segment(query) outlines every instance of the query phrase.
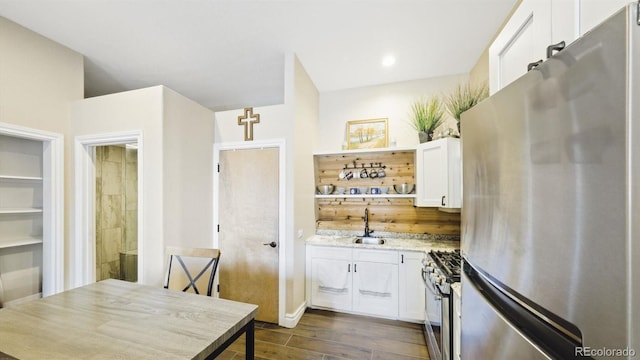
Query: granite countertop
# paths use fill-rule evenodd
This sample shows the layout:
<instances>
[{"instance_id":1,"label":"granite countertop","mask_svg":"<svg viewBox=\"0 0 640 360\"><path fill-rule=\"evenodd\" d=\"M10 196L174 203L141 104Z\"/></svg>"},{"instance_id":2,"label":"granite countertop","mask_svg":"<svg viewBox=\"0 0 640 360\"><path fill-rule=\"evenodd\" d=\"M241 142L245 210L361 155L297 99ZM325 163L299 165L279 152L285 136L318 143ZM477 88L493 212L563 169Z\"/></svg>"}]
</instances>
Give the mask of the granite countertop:
<instances>
[{"instance_id":1,"label":"granite countertop","mask_svg":"<svg viewBox=\"0 0 640 360\"><path fill-rule=\"evenodd\" d=\"M455 240L431 239L424 239L380 236L385 239L385 244L381 245L365 244L354 244L356 236L350 235L314 235L306 240L306 244L320 246L332 246L358 248L376 249L385 250L410 250L417 251L444 250L451 250L459 248L459 241Z\"/></svg>"}]
</instances>

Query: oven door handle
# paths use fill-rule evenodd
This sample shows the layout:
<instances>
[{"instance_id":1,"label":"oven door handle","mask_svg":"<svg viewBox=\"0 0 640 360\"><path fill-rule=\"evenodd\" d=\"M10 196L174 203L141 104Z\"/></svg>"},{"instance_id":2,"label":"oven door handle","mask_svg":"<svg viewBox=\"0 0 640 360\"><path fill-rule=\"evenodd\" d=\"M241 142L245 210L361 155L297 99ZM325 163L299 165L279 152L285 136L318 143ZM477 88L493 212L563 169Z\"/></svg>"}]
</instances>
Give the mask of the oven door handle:
<instances>
[{"instance_id":1,"label":"oven door handle","mask_svg":"<svg viewBox=\"0 0 640 360\"><path fill-rule=\"evenodd\" d=\"M441 300L441 295L439 291L437 289L433 288L431 283L426 278L426 272L423 268L422 270L422 274L421 274L426 288L434 295L436 300Z\"/></svg>"}]
</instances>

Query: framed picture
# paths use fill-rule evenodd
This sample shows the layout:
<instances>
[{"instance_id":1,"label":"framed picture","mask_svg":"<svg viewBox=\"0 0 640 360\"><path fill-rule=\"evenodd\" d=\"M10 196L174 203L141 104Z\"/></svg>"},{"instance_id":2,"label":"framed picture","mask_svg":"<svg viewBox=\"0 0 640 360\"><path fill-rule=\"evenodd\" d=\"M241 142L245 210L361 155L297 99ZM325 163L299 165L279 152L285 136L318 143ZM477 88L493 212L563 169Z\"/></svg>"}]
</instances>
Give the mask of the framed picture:
<instances>
[{"instance_id":1,"label":"framed picture","mask_svg":"<svg viewBox=\"0 0 640 360\"><path fill-rule=\"evenodd\" d=\"M348 121L346 126L347 142L347 149L357 149L380 148L388 147L388 118L381 118L379 119L357 120Z\"/></svg>"}]
</instances>

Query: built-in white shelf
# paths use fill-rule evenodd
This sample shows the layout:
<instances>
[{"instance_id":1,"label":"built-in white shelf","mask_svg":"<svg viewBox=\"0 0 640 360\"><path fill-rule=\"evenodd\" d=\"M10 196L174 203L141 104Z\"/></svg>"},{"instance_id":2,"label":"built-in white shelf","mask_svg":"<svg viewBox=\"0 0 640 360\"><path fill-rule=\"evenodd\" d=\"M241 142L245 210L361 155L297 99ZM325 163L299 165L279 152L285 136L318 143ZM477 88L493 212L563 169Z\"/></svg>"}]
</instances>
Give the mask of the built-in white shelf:
<instances>
[{"instance_id":1,"label":"built-in white shelf","mask_svg":"<svg viewBox=\"0 0 640 360\"><path fill-rule=\"evenodd\" d=\"M41 177L21 176L5 175L4 175L0 175L0 180L7 180L26 181L41 181L44 179Z\"/></svg>"},{"instance_id":2,"label":"built-in white shelf","mask_svg":"<svg viewBox=\"0 0 640 360\"><path fill-rule=\"evenodd\" d=\"M42 208L0 208L0 214L20 214L37 213L41 213L43 212Z\"/></svg>"},{"instance_id":3,"label":"built-in white shelf","mask_svg":"<svg viewBox=\"0 0 640 360\"><path fill-rule=\"evenodd\" d=\"M27 237L27 238L4 240L3 239L0 243L0 249L16 247L37 244L42 244L43 242L42 238L32 237Z\"/></svg>"},{"instance_id":4,"label":"built-in white shelf","mask_svg":"<svg viewBox=\"0 0 640 360\"><path fill-rule=\"evenodd\" d=\"M353 195L349 194L334 194L326 195L316 194L315 197L318 198L415 198L416 194L357 194Z\"/></svg>"}]
</instances>

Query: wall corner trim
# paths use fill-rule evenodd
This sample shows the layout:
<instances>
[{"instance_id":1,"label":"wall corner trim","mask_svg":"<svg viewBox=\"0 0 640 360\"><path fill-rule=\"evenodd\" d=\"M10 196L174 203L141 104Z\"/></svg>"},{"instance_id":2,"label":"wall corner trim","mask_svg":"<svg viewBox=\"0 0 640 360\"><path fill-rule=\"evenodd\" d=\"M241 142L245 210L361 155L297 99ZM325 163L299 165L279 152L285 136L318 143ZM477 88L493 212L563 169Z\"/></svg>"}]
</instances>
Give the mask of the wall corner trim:
<instances>
[{"instance_id":1,"label":"wall corner trim","mask_svg":"<svg viewBox=\"0 0 640 360\"><path fill-rule=\"evenodd\" d=\"M297 325L301 318L304 314L307 307L307 303L308 302L304 301L302 303L294 313L289 313L285 314L285 316L284 323L278 325L288 328L293 328Z\"/></svg>"}]
</instances>

